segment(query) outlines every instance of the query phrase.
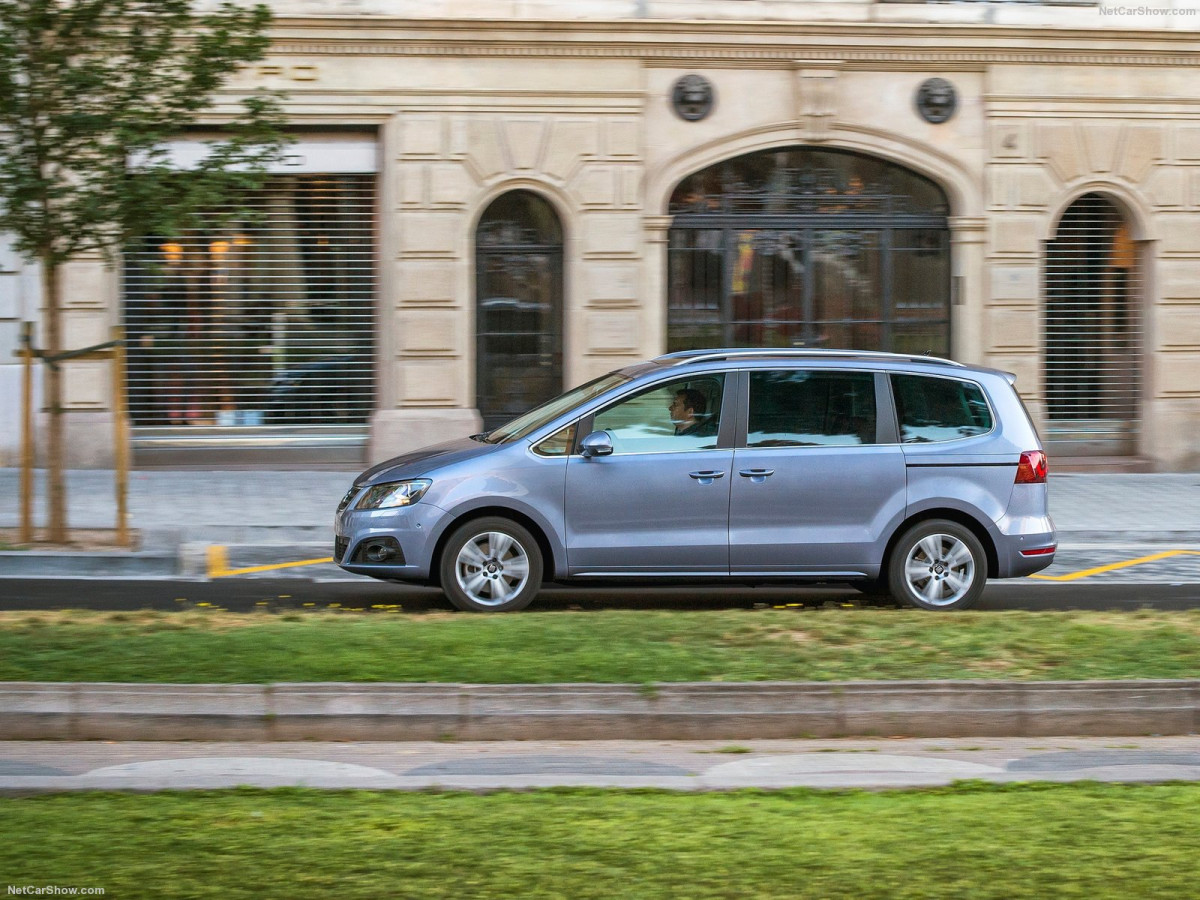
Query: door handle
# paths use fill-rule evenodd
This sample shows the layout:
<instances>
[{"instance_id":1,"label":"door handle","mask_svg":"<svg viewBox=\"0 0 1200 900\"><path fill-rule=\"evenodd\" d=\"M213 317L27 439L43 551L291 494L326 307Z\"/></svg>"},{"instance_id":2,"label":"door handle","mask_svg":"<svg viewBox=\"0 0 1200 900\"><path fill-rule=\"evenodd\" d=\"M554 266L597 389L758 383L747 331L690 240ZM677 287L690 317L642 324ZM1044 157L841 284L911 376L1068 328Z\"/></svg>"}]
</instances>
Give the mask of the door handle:
<instances>
[{"instance_id":1,"label":"door handle","mask_svg":"<svg viewBox=\"0 0 1200 900\"><path fill-rule=\"evenodd\" d=\"M740 470L739 475L750 478L763 478L775 474L773 469L758 468L760 469L746 469Z\"/></svg>"},{"instance_id":2,"label":"door handle","mask_svg":"<svg viewBox=\"0 0 1200 900\"><path fill-rule=\"evenodd\" d=\"M724 478L725 472L712 470L703 470L689 473L690 477L697 480L702 484L711 484L714 479Z\"/></svg>"}]
</instances>

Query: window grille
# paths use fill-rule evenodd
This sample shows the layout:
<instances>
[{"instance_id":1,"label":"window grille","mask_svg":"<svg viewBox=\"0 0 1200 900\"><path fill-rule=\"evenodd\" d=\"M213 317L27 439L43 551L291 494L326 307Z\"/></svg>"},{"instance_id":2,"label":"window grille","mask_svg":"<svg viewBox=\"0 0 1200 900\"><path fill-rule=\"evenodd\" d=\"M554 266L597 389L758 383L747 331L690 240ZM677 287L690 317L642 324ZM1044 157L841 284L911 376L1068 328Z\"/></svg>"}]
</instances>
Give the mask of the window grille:
<instances>
[{"instance_id":1,"label":"window grille","mask_svg":"<svg viewBox=\"0 0 1200 900\"><path fill-rule=\"evenodd\" d=\"M1064 213L1054 239L1047 244L1045 261L1044 380L1046 405L1052 440L1072 445L1076 452L1131 453L1138 428L1142 360L1141 269L1137 245L1132 241L1127 221L1112 202L1096 192L1082 196Z\"/></svg>"},{"instance_id":2,"label":"window grille","mask_svg":"<svg viewBox=\"0 0 1200 900\"><path fill-rule=\"evenodd\" d=\"M129 341L128 389L135 444L169 436L267 438L287 432L317 433L333 429L362 441L374 394L374 175L306 174L273 178L244 204L253 214L244 221L220 223L183 235L148 239L126 255L124 286L126 335Z\"/></svg>"}]
</instances>

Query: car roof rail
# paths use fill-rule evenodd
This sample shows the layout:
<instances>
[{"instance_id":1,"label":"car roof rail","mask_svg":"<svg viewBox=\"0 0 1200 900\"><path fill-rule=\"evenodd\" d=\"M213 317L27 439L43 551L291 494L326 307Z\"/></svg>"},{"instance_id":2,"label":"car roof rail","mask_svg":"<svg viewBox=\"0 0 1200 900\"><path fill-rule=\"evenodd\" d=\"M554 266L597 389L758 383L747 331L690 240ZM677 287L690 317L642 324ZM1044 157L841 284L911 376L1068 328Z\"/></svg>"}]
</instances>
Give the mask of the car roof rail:
<instances>
[{"instance_id":1,"label":"car roof rail","mask_svg":"<svg viewBox=\"0 0 1200 900\"><path fill-rule=\"evenodd\" d=\"M947 365L957 367L964 367L963 363L941 357L873 351L819 348L733 348L722 350L691 350L674 352L656 357L654 361L663 365L680 365L689 363L739 359L772 358L850 359L874 359Z\"/></svg>"}]
</instances>

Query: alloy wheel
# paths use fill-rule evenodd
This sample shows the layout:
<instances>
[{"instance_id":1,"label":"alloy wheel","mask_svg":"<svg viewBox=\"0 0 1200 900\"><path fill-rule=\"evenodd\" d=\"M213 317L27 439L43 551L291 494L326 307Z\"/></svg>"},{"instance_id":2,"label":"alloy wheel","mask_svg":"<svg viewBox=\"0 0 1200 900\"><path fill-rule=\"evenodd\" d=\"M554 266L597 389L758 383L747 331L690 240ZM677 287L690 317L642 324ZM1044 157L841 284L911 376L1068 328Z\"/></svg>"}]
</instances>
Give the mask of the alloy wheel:
<instances>
[{"instance_id":1,"label":"alloy wheel","mask_svg":"<svg viewBox=\"0 0 1200 900\"><path fill-rule=\"evenodd\" d=\"M463 544L456 557L454 569L458 585L471 601L483 607L497 607L509 602L522 591L529 579L530 569L529 556L522 544L511 535L497 531L487 531L469 539Z\"/></svg>"},{"instance_id":2,"label":"alloy wheel","mask_svg":"<svg viewBox=\"0 0 1200 900\"><path fill-rule=\"evenodd\" d=\"M976 580L976 562L974 554L964 541L951 534L935 533L924 536L911 547L904 563L904 576L910 591L930 607L944 607L959 603L970 591Z\"/></svg>"}]
</instances>

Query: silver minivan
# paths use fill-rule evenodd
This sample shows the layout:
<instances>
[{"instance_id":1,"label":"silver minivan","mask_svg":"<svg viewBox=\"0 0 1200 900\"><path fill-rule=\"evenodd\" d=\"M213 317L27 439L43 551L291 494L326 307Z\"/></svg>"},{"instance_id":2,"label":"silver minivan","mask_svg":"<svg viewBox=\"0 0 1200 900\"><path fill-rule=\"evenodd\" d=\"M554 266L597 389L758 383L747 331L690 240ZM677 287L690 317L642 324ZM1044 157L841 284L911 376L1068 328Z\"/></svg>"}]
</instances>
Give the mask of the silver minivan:
<instances>
[{"instance_id":1,"label":"silver minivan","mask_svg":"<svg viewBox=\"0 0 1200 900\"><path fill-rule=\"evenodd\" d=\"M618 370L573 389L496 429L398 456L361 474L343 498L335 516L335 561L347 571L386 580L439 585L459 610L516 611L532 602L543 582L672 583L700 580L751 583L843 582L929 610L964 609L978 599L987 579L1026 576L1052 564L1057 538L1047 507L1046 456L1009 373L928 357L859 351L735 349L676 352Z\"/></svg>"}]
</instances>

